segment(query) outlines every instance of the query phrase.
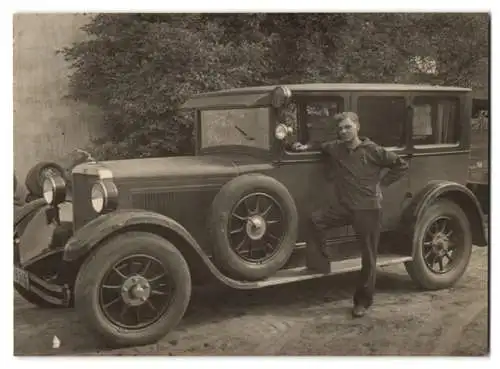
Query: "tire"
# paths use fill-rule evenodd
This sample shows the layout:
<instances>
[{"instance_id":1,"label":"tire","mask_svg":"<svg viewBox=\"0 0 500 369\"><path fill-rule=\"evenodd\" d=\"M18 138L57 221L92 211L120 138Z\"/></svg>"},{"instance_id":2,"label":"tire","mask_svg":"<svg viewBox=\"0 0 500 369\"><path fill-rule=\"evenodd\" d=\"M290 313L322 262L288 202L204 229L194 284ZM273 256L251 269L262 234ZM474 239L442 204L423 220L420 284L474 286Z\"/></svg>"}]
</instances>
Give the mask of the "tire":
<instances>
[{"instance_id":1,"label":"tire","mask_svg":"<svg viewBox=\"0 0 500 369\"><path fill-rule=\"evenodd\" d=\"M410 262L405 263L406 270L412 279L419 287L429 290L437 290L451 287L459 280L466 270L470 260L472 251L472 237L470 224L466 215L462 209L456 204L448 200L442 199L430 205L416 225L413 237L414 259ZM430 251L436 246L439 250L439 245L433 246L427 243L429 232L434 232L433 223L437 228L441 228L446 218L447 225L443 233L449 233L449 229L453 229L453 233L450 237L452 242L456 245L451 254L452 262L448 257L444 256L438 257L436 251ZM443 269L440 273L432 271L428 265L432 257L433 264L437 260L441 259L443 263ZM448 264L449 270L445 270L444 259ZM423 255L429 255L426 260Z\"/></svg>"},{"instance_id":2,"label":"tire","mask_svg":"<svg viewBox=\"0 0 500 369\"><path fill-rule=\"evenodd\" d=\"M63 168L58 164L54 162L40 162L30 169L26 177L25 185L29 192L33 196L39 198L43 196L43 185L41 175L42 171L50 168L59 172L62 177L65 178L65 172Z\"/></svg>"},{"instance_id":3,"label":"tire","mask_svg":"<svg viewBox=\"0 0 500 369\"><path fill-rule=\"evenodd\" d=\"M209 228L213 247L214 263L223 271L233 278L251 281L262 280L274 274L286 264L292 253L297 239L298 215L294 200L284 185L272 178L261 174L247 174L235 178L224 185L215 198L212 204ZM254 218L258 214L253 214L248 211L246 215L259 220L263 234L250 233L248 226L249 221L242 219L241 215L245 210L245 206L241 201L247 201L247 205L259 211L261 218ZM242 252L247 252L248 247L248 254L245 258ZM259 240L250 237L256 237L260 236ZM257 198L259 202L260 209L257 205ZM257 257L253 256L257 250ZM272 205L271 211L267 208ZM241 227L241 231L236 232ZM250 227L256 229L259 227ZM280 232L276 233L279 228Z\"/></svg>"},{"instance_id":4,"label":"tire","mask_svg":"<svg viewBox=\"0 0 500 369\"><path fill-rule=\"evenodd\" d=\"M75 308L82 320L92 330L110 347L140 346L157 342L179 323L187 308L191 294L191 277L187 263L177 248L169 241L155 234L143 232L128 232L109 239L89 256L80 269L75 283ZM131 270L124 271L122 276L116 272L128 257L144 261L142 268L147 265L147 260L152 261L145 274L151 279L151 273L164 273L164 277L160 277L150 285L149 291L156 291L156 297L149 297L140 303L136 297L132 298L131 282L138 273ZM110 309L125 309L124 306L128 306L123 317L131 318L132 310L144 317L146 313L153 314L152 303L160 316L146 325L133 327L127 326L125 322L116 320L116 312ZM161 290L165 286L174 288L169 300L169 306L162 306L166 310L161 310L162 304L167 302ZM124 301L139 303L139 306L130 306ZM157 282L162 280L168 282L159 288ZM123 288L129 290L123 298ZM111 288L112 283L120 288ZM108 309L103 306L110 303ZM103 283L108 287L102 288Z\"/></svg>"}]
</instances>

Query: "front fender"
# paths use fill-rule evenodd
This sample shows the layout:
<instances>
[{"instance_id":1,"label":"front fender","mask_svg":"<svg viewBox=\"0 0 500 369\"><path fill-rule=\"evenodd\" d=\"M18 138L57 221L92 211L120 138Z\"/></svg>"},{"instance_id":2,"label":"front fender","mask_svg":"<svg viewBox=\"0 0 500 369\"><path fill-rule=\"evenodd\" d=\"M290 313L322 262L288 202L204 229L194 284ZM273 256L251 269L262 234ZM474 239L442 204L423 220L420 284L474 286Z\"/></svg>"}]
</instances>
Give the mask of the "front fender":
<instances>
[{"instance_id":1,"label":"front fender","mask_svg":"<svg viewBox=\"0 0 500 369\"><path fill-rule=\"evenodd\" d=\"M137 225L154 226L159 226L171 230L180 235L191 243L196 243L187 231L178 223L172 219L157 213L142 210L128 209L121 209L116 211L100 216L89 222L78 230L65 245L63 260L70 262L75 261L88 253L100 243L111 235L115 234Z\"/></svg>"},{"instance_id":2,"label":"front fender","mask_svg":"<svg viewBox=\"0 0 500 369\"><path fill-rule=\"evenodd\" d=\"M401 227L403 232L408 236L412 236L414 228L418 220L429 205L441 198L445 198L455 202L462 208L470 221L471 227L473 244L480 246L487 246L487 238L485 228L485 219L480 206L479 202L473 193L465 186L458 183L447 181L430 181L414 198L403 214Z\"/></svg>"},{"instance_id":3,"label":"front fender","mask_svg":"<svg viewBox=\"0 0 500 369\"><path fill-rule=\"evenodd\" d=\"M28 217L31 217L44 207L48 208L50 207L45 200L41 198L25 204L21 206L14 206L14 226L18 225L22 222Z\"/></svg>"},{"instance_id":4,"label":"front fender","mask_svg":"<svg viewBox=\"0 0 500 369\"><path fill-rule=\"evenodd\" d=\"M72 222L59 222L59 208L48 204L42 199L27 204L15 210L14 225L14 233L18 241L14 249L17 256L17 262L27 263L32 259L42 254L48 249L62 248L72 231Z\"/></svg>"},{"instance_id":5,"label":"front fender","mask_svg":"<svg viewBox=\"0 0 500 369\"><path fill-rule=\"evenodd\" d=\"M184 227L174 220L161 214L137 209L121 209L101 216L88 223L77 231L66 244L64 248L63 260L68 263L77 262L85 257L94 249L99 246L107 239L118 234L133 230L140 230L155 233L170 240L182 253L188 264L193 277L203 282L218 281L230 287L240 289L248 289L258 287L252 283L242 282L230 278L222 274L211 261L196 241Z\"/></svg>"}]
</instances>

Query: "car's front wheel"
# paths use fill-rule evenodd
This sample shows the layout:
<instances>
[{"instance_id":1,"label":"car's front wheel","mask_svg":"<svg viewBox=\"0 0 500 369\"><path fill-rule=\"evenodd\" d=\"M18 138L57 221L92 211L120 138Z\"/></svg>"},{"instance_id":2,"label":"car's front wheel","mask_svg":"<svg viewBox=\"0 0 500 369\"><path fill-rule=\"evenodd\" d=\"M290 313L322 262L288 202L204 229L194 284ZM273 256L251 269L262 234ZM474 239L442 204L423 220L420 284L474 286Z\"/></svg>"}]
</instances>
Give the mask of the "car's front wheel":
<instances>
[{"instance_id":1,"label":"car's front wheel","mask_svg":"<svg viewBox=\"0 0 500 369\"><path fill-rule=\"evenodd\" d=\"M176 326L183 317L191 296L191 277L187 263L177 248L169 241L157 235L144 232L128 232L112 238L90 255L79 271L75 288L75 307L84 322L100 336L106 344L113 347L128 346L136 346L155 343Z\"/></svg>"},{"instance_id":2,"label":"car's front wheel","mask_svg":"<svg viewBox=\"0 0 500 369\"><path fill-rule=\"evenodd\" d=\"M413 280L422 288L432 290L447 288L451 287L459 280L466 270L471 257L472 247L472 238L470 225L467 217L463 210L456 204L448 200L443 199L437 201L426 209L423 215L416 225L413 237L414 256L412 261L405 263L405 267Z\"/></svg>"}]
</instances>

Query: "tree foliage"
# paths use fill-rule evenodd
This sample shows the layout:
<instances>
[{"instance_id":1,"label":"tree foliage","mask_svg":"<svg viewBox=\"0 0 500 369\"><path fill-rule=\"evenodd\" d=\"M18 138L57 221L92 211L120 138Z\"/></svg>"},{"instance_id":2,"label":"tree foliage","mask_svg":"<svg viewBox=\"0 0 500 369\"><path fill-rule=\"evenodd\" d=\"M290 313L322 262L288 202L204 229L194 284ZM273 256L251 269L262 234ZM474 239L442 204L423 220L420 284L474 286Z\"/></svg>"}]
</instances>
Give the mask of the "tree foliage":
<instances>
[{"instance_id":1,"label":"tree foliage","mask_svg":"<svg viewBox=\"0 0 500 369\"><path fill-rule=\"evenodd\" d=\"M489 18L487 14L367 14L333 13L281 14L99 14L84 28L89 38L61 50L73 67L70 83L72 97L100 107L103 112L103 126L107 135L96 143L93 151L98 158L122 158L186 154L192 150L192 118L189 113L179 112L179 106L192 94L226 88L262 84L314 82L424 82L470 86L474 77L474 69L478 61L488 56ZM415 56L424 56L437 61L436 74L410 73L411 62Z\"/></svg>"}]
</instances>

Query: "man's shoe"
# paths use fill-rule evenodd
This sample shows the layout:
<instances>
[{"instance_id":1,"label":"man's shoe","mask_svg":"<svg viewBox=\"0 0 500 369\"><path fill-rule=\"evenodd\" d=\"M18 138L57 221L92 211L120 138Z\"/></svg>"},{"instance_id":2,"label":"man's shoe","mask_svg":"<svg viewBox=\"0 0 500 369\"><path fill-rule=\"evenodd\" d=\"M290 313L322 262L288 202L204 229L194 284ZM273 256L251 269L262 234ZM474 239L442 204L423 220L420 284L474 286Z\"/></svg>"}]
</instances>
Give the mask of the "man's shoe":
<instances>
[{"instance_id":1,"label":"man's shoe","mask_svg":"<svg viewBox=\"0 0 500 369\"><path fill-rule=\"evenodd\" d=\"M354 318L358 318L363 317L366 313L367 309L363 306L359 305L357 305L353 307L352 311L352 315Z\"/></svg>"}]
</instances>

